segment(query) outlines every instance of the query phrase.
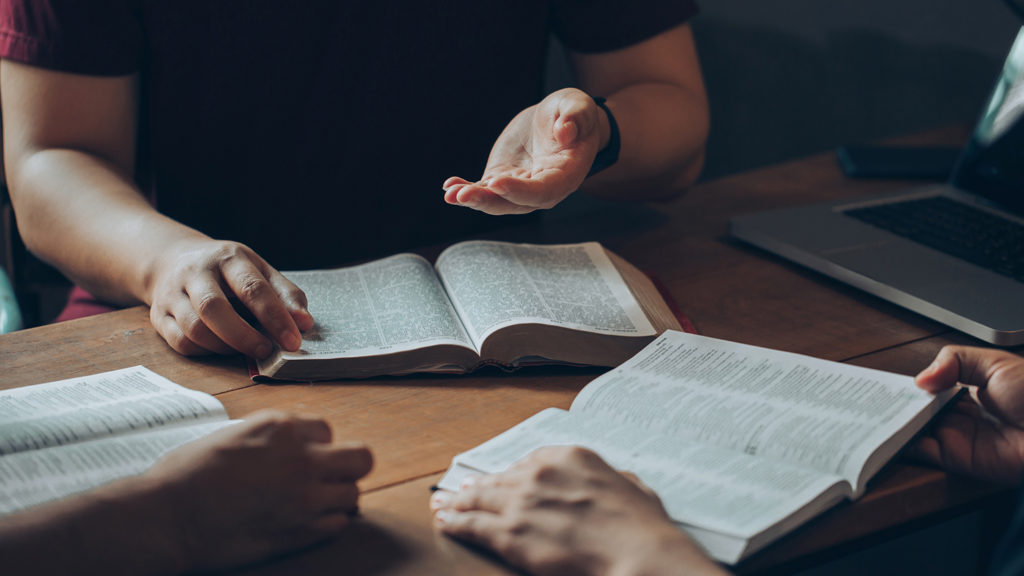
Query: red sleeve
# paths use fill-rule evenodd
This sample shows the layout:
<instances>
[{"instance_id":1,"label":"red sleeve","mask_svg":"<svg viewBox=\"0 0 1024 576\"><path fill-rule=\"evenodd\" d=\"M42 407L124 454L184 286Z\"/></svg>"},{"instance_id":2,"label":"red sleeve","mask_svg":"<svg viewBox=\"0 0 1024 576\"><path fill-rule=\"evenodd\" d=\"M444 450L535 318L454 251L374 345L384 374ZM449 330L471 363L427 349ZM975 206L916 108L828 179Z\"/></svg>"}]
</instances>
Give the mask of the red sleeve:
<instances>
[{"instance_id":1,"label":"red sleeve","mask_svg":"<svg viewBox=\"0 0 1024 576\"><path fill-rule=\"evenodd\" d=\"M143 46L143 35L136 0L0 0L0 57L32 65L74 73L94 75L125 75L137 71L140 65Z\"/></svg>"},{"instance_id":2,"label":"red sleeve","mask_svg":"<svg viewBox=\"0 0 1024 576\"><path fill-rule=\"evenodd\" d=\"M554 31L569 51L592 53L611 51L638 43L687 21L698 12L694 0L555 0L552 5L552 15Z\"/></svg>"}]
</instances>

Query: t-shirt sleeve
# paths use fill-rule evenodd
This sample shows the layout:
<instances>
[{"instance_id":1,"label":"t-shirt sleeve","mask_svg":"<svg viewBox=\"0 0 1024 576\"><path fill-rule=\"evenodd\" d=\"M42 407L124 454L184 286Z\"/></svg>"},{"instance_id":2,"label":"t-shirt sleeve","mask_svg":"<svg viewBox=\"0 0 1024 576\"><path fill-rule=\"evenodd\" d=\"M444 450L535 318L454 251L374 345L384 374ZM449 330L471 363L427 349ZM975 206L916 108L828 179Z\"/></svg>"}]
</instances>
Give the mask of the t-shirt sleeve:
<instances>
[{"instance_id":1,"label":"t-shirt sleeve","mask_svg":"<svg viewBox=\"0 0 1024 576\"><path fill-rule=\"evenodd\" d=\"M143 35L138 3L134 0L0 0L0 58L72 73L110 76L131 74L139 69L143 47Z\"/></svg>"},{"instance_id":2,"label":"t-shirt sleeve","mask_svg":"<svg viewBox=\"0 0 1024 576\"><path fill-rule=\"evenodd\" d=\"M638 43L687 21L697 13L698 8L693 0L555 0L552 5L553 30L569 51L592 53L611 51Z\"/></svg>"}]
</instances>

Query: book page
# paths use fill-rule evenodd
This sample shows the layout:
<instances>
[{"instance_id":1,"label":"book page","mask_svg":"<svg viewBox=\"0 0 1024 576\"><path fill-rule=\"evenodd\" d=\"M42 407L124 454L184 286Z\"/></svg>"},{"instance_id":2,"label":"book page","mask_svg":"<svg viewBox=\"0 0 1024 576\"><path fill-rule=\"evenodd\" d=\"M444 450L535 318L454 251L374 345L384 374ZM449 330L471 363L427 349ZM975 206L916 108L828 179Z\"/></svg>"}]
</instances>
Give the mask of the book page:
<instances>
[{"instance_id":1,"label":"book page","mask_svg":"<svg viewBox=\"0 0 1024 576\"><path fill-rule=\"evenodd\" d=\"M159 460L163 455L180 446L236 422L224 420L183 427L175 427L116 437L98 439L75 444L17 453L0 457L0 516L32 506L94 488L114 480L144 472Z\"/></svg>"},{"instance_id":2,"label":"book page","mask_svg":"<svg viewBox=\"0 0 1024 576\"><path fill-rule=\"evenodd\" d=\"M283 353L286 360L314 354L324 358L377 355L441 344L453 344L475 349L429 262L414 254L401 254L350 268L320 271L285 272L286 276L306 292L310 312L317 323L312 330L304 334L301 350L296 353Z\"/></svg>"},{"instance_id":3,"label":"book page","mask_svg":"<svg viewBox=\"0 0 1024 576\"><path fill-rule=\"evenodd\" d=\"M594 418L579 416L559 409L547 409L500 435L456 457L452 465L484 473L501 472L539 447L555 445L574 445L588 448L598 453L614 468L632 472L656 492L673 520L722 533L748 538L766 529L835 485L842 482L840 478L775 460L751 457L742 453L671 437L662 436L639 429ZM446 477L440 488L458 490L457 476Z\"/></svg>"},{"instance_id":4,"label":"book page","mask_svg":"<svg viewBox=\"0 0 1024 576\"><path fill-rule=\"evenodd\" d=\"M596 243L547 246L477 241L456 244L444 251L438 259L436 266L439 275L467 329L478 346L494 331L513 324L538 323L607 334L633 336L653 335L655 331L638 303L600 245Z\"/></svg>"},{"instance_id":5,"label":"book page","mask_svg":"<svg viewBox=\"0 0 1024 576\"><path fill-rule=\"evenodd\" d=\"M180 386L141 366L54 382L0 391L0 455L73 443L96 438L160 427L228 419L223 406L212 396Z\"/></svg>"},{"instance_id":6,"label":"book page","mask_svg":"<svg viewBox=\"0 0 1024 576\"><path fill-rule=\"evenodd\" d=\"M570 410L591 417L630 425L653 432L789 462L842 476L855 486L866 456L918 413L945 401L917 388L910 377L678 332L666 332L631 360L589 384L576 398Z\"/></svg>"}]
</instances>

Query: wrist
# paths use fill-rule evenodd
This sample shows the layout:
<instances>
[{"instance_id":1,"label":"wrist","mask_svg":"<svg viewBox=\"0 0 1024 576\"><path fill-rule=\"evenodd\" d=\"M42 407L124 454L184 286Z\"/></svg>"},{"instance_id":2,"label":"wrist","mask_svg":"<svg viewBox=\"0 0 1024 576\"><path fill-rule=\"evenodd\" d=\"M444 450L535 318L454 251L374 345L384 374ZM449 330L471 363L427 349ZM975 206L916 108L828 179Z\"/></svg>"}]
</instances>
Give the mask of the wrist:
<instances>
[{"instance_id":1,"label":"wrist","mask_svg":"<svg viewBox=\"0 0 1024 576\"><path fill-rule=\"evenodd\" d=\"M587 176L591 176L615 164L619 158L621 144L619 130L615 117L606 100L601 97L591 97L599 110L598 123L599 147Z\"/></svg>"},{"instance_id":2,"label":"wrist","mask_svg":"<svg viewBox=\"0 0 1024 576\"><path fill-rule=\"evenodd\" d=\"M185 573L193 569L185 539L187 531L180 519L180 505L175 500L167 484L147 473L111 484L101 489L102 505L108 507L115 521L124 528L124 533L120 535L121 542L129 544L122 547L130 552L125 564L133 567L133 572L140 574L174 574Z\"/></svg>"},{"instance_id":3,"label":"wrist","mask_svg":"<svg viewBox=\"0 0 1024 576\"><path fill-rule=\"evenodd\" d=\"M667 523L654 533L645 532L643 540L631 548L632 552L626 557L622 557L618 563L608 572L610 576L663 576L684 573L693 575L724 576L729 575L691 539L674 525Z\"/></svg>"}]
</instances>

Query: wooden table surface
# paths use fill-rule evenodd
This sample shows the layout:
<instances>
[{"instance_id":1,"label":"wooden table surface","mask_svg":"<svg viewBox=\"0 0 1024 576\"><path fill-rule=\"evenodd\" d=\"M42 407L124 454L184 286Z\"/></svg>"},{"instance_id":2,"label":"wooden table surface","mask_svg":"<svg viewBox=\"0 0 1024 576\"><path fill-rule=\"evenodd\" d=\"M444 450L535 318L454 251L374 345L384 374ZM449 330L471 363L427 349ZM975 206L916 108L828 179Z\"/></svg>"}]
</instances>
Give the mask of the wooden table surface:
<instances>
[{"instance_id":1,"label":"wooden table surface","mask_svg":"<svg viewBox=\"0 0 1024 576\"><path fill-rule=\"evenodd\" d=\"M374 449L376 465L363 483L362 518L345 536L330 544L246 570L263 574L515 574L492 558L434 534L427 506L430 488L457 453L474 446L549 406L567 408L578 390L602 371L594 369L528 369L511 375L489 370L472 376L380 378L368 381L285 385L253 385L241 358L182 358L165 345L152 328L143 307L0 336L0 389L34 384L142 364L180 384L216 395L234 418L259 409L274 408L323 416L333 426L336 438L364 440ZM851 181L841 176L832 154L822 155L702 184L677 200L661 204L626 205L585 202L546 214L541 225L499 233L496 238L540 242L598 240L661 280L701 334L907 374L921 370L945 343L978 343L939 324L781 260L727 237L728 218L734 214L816 201L861 197L908 187L907 181ZM898 461L881 472L862 499L828 512L740 565L740 572L773 571L828 557L875 532L977 506L999 493L991 486ZM963 132L951 129L926 135L928 142L957 141Z\"/></svg>"}]
</instances>

